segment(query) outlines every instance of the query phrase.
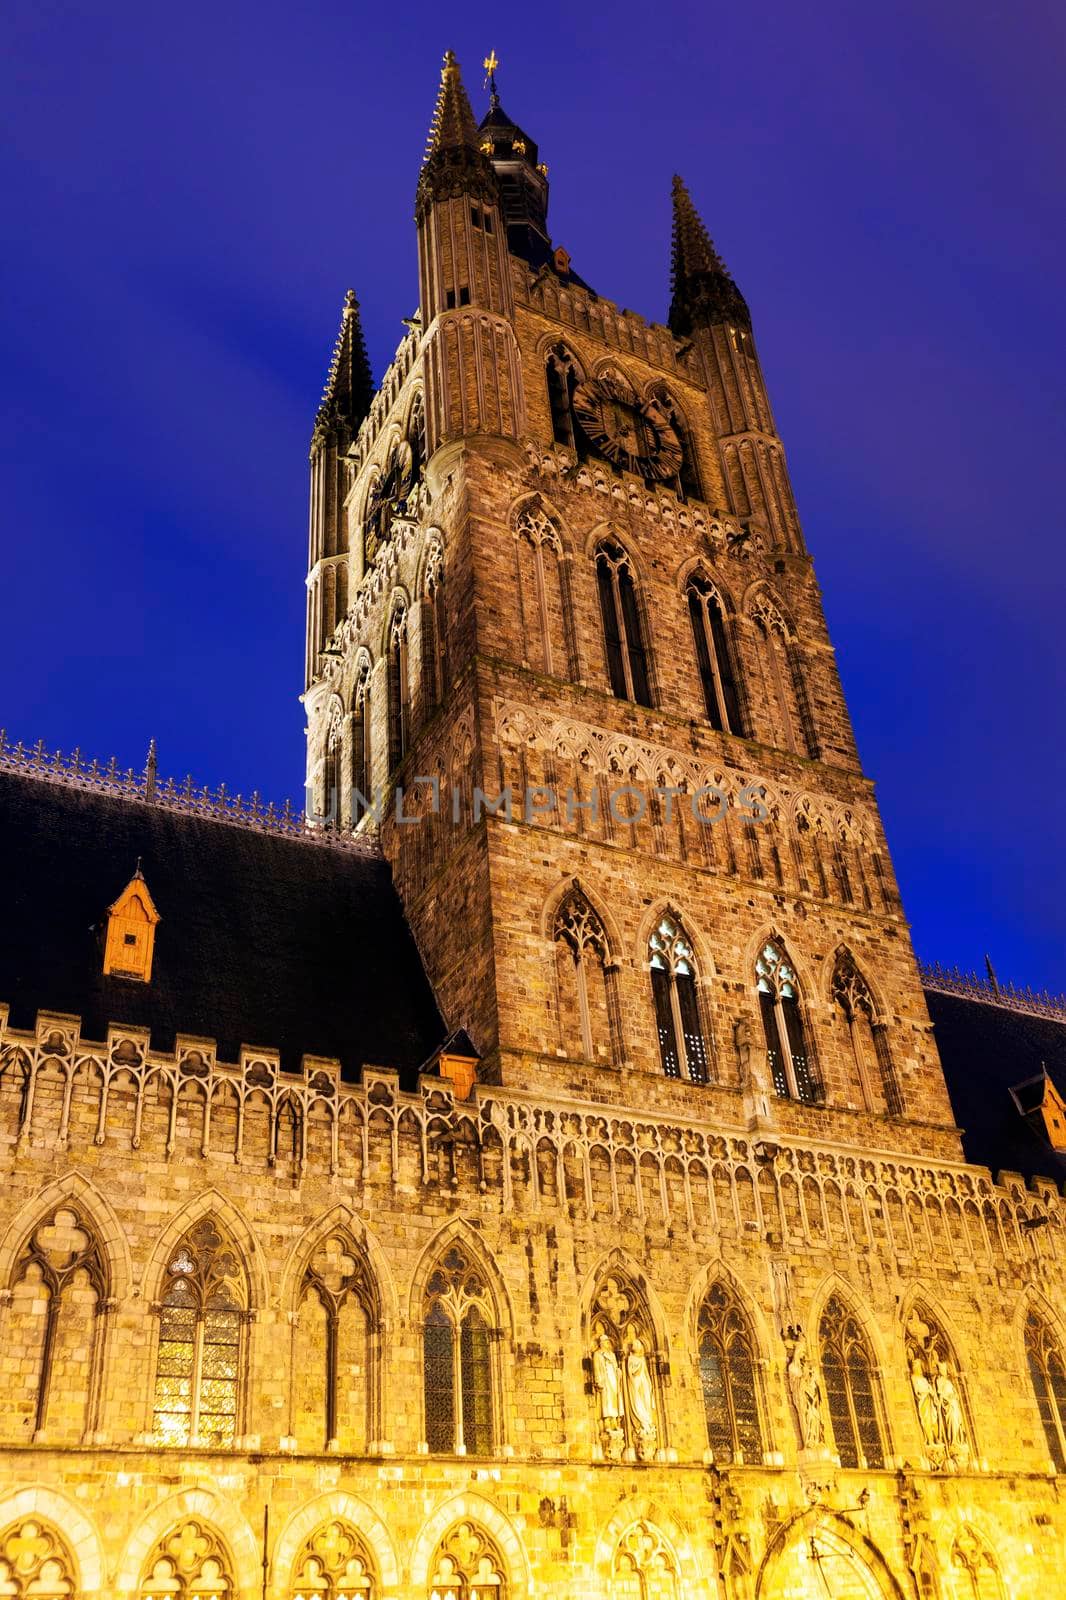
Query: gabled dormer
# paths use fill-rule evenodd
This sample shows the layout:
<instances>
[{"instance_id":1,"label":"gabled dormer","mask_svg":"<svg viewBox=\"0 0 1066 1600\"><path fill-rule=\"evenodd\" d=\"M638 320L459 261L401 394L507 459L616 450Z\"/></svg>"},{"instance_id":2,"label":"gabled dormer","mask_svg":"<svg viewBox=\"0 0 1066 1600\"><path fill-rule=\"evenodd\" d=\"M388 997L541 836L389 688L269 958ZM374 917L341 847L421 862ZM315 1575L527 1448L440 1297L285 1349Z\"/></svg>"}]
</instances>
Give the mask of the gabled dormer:
<instances>
[{"instance_id":1,"label":"gabled dormer","mask_svg":"<svg viewBox=\"0 0 1066 1600\"><path fill-rule=\"evenodd\" d=\"M151 980L156 925L161 920L138 863L135 873L118 898L109 908L105 932L103 970L105 975L147 983Z\"/></svg>"}]
</instances>

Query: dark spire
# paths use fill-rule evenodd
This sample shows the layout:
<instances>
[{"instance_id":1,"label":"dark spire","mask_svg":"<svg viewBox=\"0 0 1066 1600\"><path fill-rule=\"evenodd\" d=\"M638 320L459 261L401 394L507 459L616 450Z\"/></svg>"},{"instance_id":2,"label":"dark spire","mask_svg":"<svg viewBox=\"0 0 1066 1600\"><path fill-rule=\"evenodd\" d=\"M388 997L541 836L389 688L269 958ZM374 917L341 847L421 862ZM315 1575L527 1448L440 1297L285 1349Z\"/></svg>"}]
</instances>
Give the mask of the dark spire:
<instances>
[{"instance_id":1,"label":"dark spire","mask_svg":"<svg viewBox=\"0 0 1066 1600\"><path fill-rule=\"evenodd\" d=\"M672 297L669 315L669 326L676 337L685 337L697 326L708 326L725 322L750 327L751 319L747 304L717 252L680 176L673 177Z\"/></svg>"},{"instance_id":2,"label":"dark spire","mask_svg":"<svg viewBox=\"0 0 1066 1600\"><path fill-rule=\"evenodd\" d=\"M316 436L339 424L351 439L369 410L374 393L374 385L362 329L358 303L353 288L346 293L341 322L321 403L316 415L315 430Z\"/></svg>"},{"instance_id":3,"label":"dark spire","mask_svg":"<svg viewBox=\"0 0 1066 1600\"><path fill-rule=\"evenodd\" d=\"M441 81L416 194L416 217L420 219L428 205L434 201L470 195L493 203L499 197L492 167L482 152L476 123L460 74L459 63L450 50L444 57Z\"/></svg>"}]
</instances>

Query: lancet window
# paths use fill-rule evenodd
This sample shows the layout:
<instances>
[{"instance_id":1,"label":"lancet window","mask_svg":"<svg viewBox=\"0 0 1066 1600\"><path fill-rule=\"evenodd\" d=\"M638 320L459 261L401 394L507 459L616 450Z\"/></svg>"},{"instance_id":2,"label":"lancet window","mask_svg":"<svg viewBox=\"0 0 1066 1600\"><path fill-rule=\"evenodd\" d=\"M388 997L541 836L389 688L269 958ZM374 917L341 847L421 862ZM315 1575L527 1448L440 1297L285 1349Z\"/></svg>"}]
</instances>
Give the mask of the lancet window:
<instances>
[{"instance_id":1,"label":"lancet window","mask_svg":"<svg viewBox=\"0 0 1066 1600\"><path fill-rule=\"evenodd\" d=\"M874 1369L865 1336L856 1317L835 1295L827 1303L819 1324L821 1365L835 1448L843 1467L881 1468L886 1463Z\"/></svg>"},{"instance_id":2,"label":"lancet window","mask_svg":"<svg viewBox=\"0 0 1066 1600\"><path fill-rule=\"evenodd\" d=\"M614 696L647 706L651 705L649 670L636 589L629 557L621 547L607 539L599 545L596 555L596 571L609 681Z\"/></svg>"},{"instance_id":3,"label":"lancet window","mask_svg":"<svg viewBox=\"0 0 1066 1600\"><path fill-rule=\"evenodd\" d=\"M691 943L675 918L667 912L650 935L648 953L662 1068L666 1076L676 1078L686 1076L694 1083L707 1083L709 1075L708 1053L702 1029L696 981L696 963Z\"/></svg>"},{"instance_id":4,"label":"lancet window","mask_svg":"<svg viewBox=\"0 0 1066 1600\"><path fill-rule=\"evenodd\" d=\"M781 948L775 942L767 942L756 962L756 983L769 1066L776 1094L804 1101L817 1100L796 976Z\"/></svg>"},{"instance_id":5,"label":"lancet window","mask_svg":"<svg viewBox=\"0 0 1066 1600\"><path fill-rule=\"evenodd\" d=\"M1061 1349L1047 1324L1032 1310L1026 1320L1024 1332L1025 1352L1030 1377L1050 1457L1058 1472L1066 1473L1066 1366Z\"/></svg>"},{"instance_id":6,"label":"lancet window","mask_svg":"<svg viewBox=\"0 0 1066 1600\"><path fill-rule=\"evenodd\" d=\"M580 1053L588 1060L608 1053L614 1047L608 967L610 960L609 946L602 921L579 889L572 889L559 906L554 923L553 934L556 953L560 1008L560 1030L564 1047L572 1052L574 1044L580 1039Z\"/></svg>"},{"instance_id":7,"label":"lancet window","mask_svg":"<svg viewBox=\"0 0 1066 1600\"><path fill-rule=\"evenodd\" d=\"M293 1374L296 1401L293 1430L300 1446L317 1451L331 1446L363 1451L372 1437L378 1354L376 1342L378 1318L374 1283L361 1252L345 1233L332 1234L318 1247L305 1269L301 1283L299 1313L294 1331Z\"/></svg>"},{"instance_id":8,"label":"lancet window","mask_svg":"<svg viewBox=\"0 0 1066 1600\"><path fill-rule=\"evenodd\" d=\"M494 1348L496 1340L494 1307L483 1271L461 1244L451 1245L432 1274L426 1288L423 1313L424 1389L426 1439L430 1453L491 1456L496 1442Z\"/></svg>"},{"instance_id":9,"label":"lancet window","mask_svg":"<svg viewBox=\"0 0 1066 1600\"><path fill-rule=\"evenodd\" d=\"M407 751L410 733L408 640L407 635L407 614L404 606L397 606L390 621L387 662L389 762L390 770L394 770L403 759Z\"/></svg>"},{"instance_id":10,"label":"lancet window","mask_svg":"<svg viewBox=\"0 0 1066 1600\"><path fill-rule=\"evenodd\" d=\"M36 1227L24 1249L14 1275L7 1334L7 1355L12 1364L8 1397L28 1436L46 1429L50 1438L76 1441L90 1425L100 1349L100 1312L107 1295L108 1274L103 1250L90 1224L72 1209L61 1206ZM62 1396L52 1380L62 1374Z\"/></svg>"},{"instance_id":11,"label":"lancet window","mask_svg":"<svg viewBox=\"0 0 1066 1600\"><path fill-rule=\"evenodd\" d=\"M713 586L703 576L695 575L687 583L686 594L706 714L711 726L719 731L740 734L742 729L738 694L721 603Z\"/></svg>"},{"instance_id":12,"label":"lancet window","mask_svg":"<svg viewBox=\"0 0 1066 1600\"><path fill-rule=\"evenodd\" d=\"M190 1229L169 1259L159 1311L159 1334L154 1402L154 1436L160 1442L173 1445L233 1446L237 1435L241 1383L242 1337L246 1316L247 1286L238 1256L209 1217Z\"/></svg>"},{"instance_id":13,"label":"lancet window","mask_svg":"<svg viewBox=\"0 0 1066 1600\"><path fill-rule=\"evenodd\" d=\"M573 414L573 396L580 378L573 355L561 344L552 348L548 355L546 366L546 379L554 442L584 455L584 434L575 425Z\"/></svg>"},{"instance_id":14,"label":"lancet window","mask_svg":"<svg viewBox=\"0 0 1066 1600\"><path fill-rule=\"evenodd\" d=\"M761 1462L764 1451L754 1342L749 1323L731 1291L721 1281L712 1286L701 1307L699 1319L699 1369L709 1444L716 1459L726 1461Z\"/></svg>"},{"instance_id":15,"label":"lancet window","mask_svg":"<svg viewBox=\"0 0 1066 1600\"><path fill-rule=\"evenodd\" d=\"M895 1117L902 1113L902 1101L892 1060L886 1026L876 1020L876 1009L869 987L849 951L842 950L837 957L832 980L832 996L847 1024L850 1051L865 1108L874 1111L883 1109Z\"/></svg>"}]
</instances>

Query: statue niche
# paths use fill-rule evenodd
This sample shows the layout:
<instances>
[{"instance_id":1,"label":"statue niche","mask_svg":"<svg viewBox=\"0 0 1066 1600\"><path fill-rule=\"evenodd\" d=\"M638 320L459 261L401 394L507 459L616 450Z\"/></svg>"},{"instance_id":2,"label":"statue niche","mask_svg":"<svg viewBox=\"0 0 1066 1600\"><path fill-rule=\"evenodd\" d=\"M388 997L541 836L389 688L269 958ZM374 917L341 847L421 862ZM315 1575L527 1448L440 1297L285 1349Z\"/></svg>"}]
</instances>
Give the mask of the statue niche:
<instances>
[{"instance_id":1,"label":"statue niche","mask_svg":"<svg viewBox=\"0 0 1066 1600\"><path fill-rule=\"evenodd\" d=\"M951 1350L944 1335L924 1308L914 1308L905 1329L910 1383L926 1453L933 1470L962 1471L969 1465L972 1453L963 1398L954 1370L955 1366Z\"/></svg>"},{"instance_id":2,"label":"statue niche","mask_svg":"<svg viewBox=\"0 0 1066 1600\"><path fill-rule=\"evenodd\" d=\"M638 1293L619 1275L605 1277L594 1298L590 1326L589 1368L595 1400L600 1452L608 1461L647 1461L655 1459L663 1444L658 1389L658 1363L649 1316Z\"/></svg>"}]
</instances>

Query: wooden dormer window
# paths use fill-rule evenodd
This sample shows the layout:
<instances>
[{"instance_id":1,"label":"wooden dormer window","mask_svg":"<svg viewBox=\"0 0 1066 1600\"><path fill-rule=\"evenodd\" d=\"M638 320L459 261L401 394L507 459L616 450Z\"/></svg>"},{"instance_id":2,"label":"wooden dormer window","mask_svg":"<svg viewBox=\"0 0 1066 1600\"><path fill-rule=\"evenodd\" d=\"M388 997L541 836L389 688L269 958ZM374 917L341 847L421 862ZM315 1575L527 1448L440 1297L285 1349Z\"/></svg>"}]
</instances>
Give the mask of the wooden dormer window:
<instances>
[{"instance_id":1,"label":"wooden dormer window","mask_svg":"<svg viewBox=\"0 0 1066 1600\"><path fill-rule=\"evenodd\" d=\"M147 983L151 979L155 930L160 918L139 867L132 879L109 909L106 927L103 974Z\"/></svg>"}]
</instances>

